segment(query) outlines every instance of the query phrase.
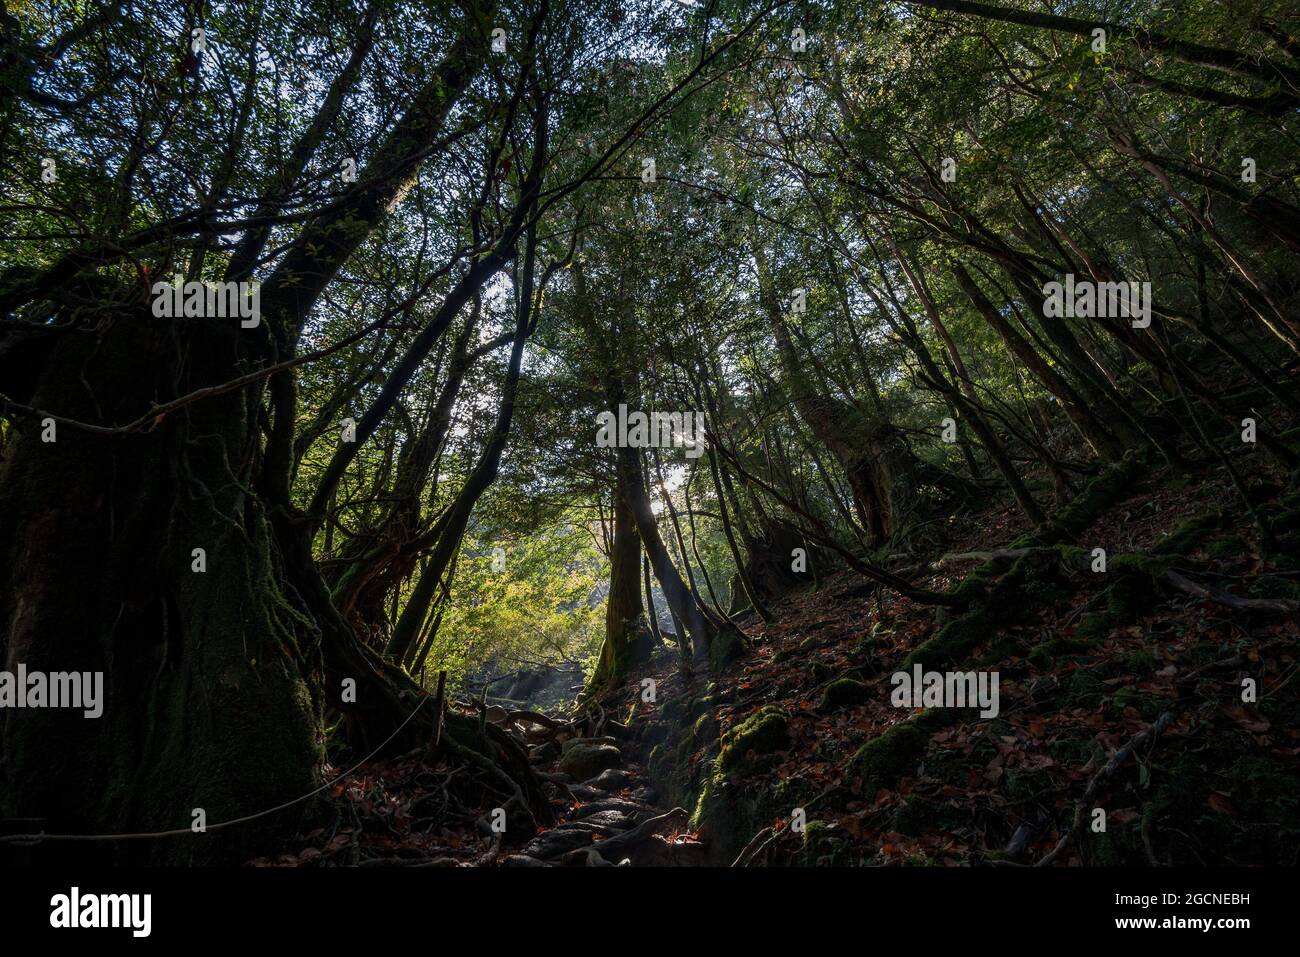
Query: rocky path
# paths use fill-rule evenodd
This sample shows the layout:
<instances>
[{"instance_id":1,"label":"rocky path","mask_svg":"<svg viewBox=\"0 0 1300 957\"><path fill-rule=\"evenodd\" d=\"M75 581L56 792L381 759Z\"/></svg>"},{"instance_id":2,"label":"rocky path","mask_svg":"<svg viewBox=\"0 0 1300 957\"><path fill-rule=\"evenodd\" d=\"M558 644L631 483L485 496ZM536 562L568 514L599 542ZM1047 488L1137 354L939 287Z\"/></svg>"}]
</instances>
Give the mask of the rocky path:
<instances>
[{"instance_id":1,"label":"rocky path","mask_svg":"<svg viewBox=\"0 0 1300 957\"><path fill-rule=\"evenodd\" d=\"M618 740L612 737L571 737L559 742L548 742L530 749L530 761L537 769L556 810L558 824L541 831L517 851L502 851L497 862L502 866L693 866L704 862L703 845L687 831L687 812L680 808L666 809L657 806L658 795L646 779L643 767L626 759Z\"/></svg>"},{"instance_id":2,"label":"rocky path","mask_svg":"<svg viewBox=\"0 0 1300 957\"><path fill-rule=\"evenodd\" d=\"M587 718L567 719L530 711L506 711L493 705L485 716L524 749L550 803L554 822L533 832L517 818L508 822L487 800L500 800L500 791L483 790L483 776L465 790L465 772L420 748L390 759L370 762L343 774L330 786L325 807L310 819L311 825L274 854L247 861L252 866L381 867L695 866L704 863L704 845L689 830L687 810L663 806L632 746L622 743L628 733L620 724ZM473 713L473 704L461 705L463 713Z\"/></svg>"}]
</instances>

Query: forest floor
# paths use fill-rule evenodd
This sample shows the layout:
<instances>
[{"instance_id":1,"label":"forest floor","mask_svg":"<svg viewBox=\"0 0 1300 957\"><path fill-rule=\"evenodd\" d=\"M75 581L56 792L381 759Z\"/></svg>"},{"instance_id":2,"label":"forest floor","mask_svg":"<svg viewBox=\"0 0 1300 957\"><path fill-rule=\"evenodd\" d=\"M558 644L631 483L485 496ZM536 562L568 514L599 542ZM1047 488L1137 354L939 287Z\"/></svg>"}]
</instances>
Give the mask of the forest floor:
<instances>
[{"instance_id":1,"label":"forest floor","mask_svg":"<svg viewBox=\"0 0 1300 957\"><path fill-rule=\"evenodd\" d=\"M946 667L997 671L1000 701L996 718L963 712L923 725L914 709L891 704L892 676L919 647L953 652L945 637L970 619L882 591L852 572L838 572L772 603L773 620L739 619L754 644L748 654L715 674L683 675L674 654L662 653L601 704L619 720L617 738L569 741L565 749L592 759L586 767L552 744L532 752L555 806L559 825L504 841L486 824L488 811L448 813L446 769L416 754L366 767L333 785L334 825L303 835L294 847L251 864L713 864L1022 865L1294 864L1300 854L1300 684L1297 674L1296 615L1232 607L1223 597L1300 598L1300 564L1289 546L1264 555L1239 495L1222 472L1211 468L1195 478L1172 480L1158 470L1136 481L1074 541L1085 554L1104 547L1111 569L1102 574L1061 560L1038 565L968 636ZM951 520L944 556L1007 548L1028 530L1016 512L1001 507ZM939 554L915 577L918 585L947 592L982 567L987 555L943 562ZM1264 480L1250 490L1261 511L1284 516L1282 542L1294 545L1298 496ZM1211 591L1208 597L1170 586L1165 568ZM1156 571L1138 561L1136 577L1121 556L1166 556ZM643 700L646 678L654 680L654 702Z\"/></svg>"}]
</instances>

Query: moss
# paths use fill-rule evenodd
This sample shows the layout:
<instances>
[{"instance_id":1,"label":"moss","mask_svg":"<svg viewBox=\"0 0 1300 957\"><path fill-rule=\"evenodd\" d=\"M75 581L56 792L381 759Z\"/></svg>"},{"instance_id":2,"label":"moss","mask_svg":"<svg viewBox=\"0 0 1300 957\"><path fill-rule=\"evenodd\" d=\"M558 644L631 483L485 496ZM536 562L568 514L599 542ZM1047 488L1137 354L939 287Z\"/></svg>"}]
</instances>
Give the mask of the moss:
<instances>
[{"instance_id":1,"label":"moss","mask_svg":"<svg viewBox=\"0 0 1300 957\"><path fill-rule=\"evenodd\" d=\"M1056 550L1062 563L1070 568L1081 568L1090 569L1092 564L1092 554L1090 550L1066 544L1056 546Z\"/></svg>"},{"instance_id":2,"label":"moss","mask_svg":"<svg viewBox=\"0 0 1300 957\"><path fill-rule=\"evenodd\" d=\"M913 650L899 666L899 670L908 671L917 663L931 669L940 669L960 661L975 647L990 636L995 626L983 608L977 608L952 620L935 635Z\"/></svg>"},{"instance_id":3,"label":"moss","mask_svg":"<svg viewBox=\"0 0 1300 957\"><path fill-rule=\"evenodd\" d=\"M951 595L958 603L957 607L966 607L984 599L993 584L1014 565L1014 560L1006 557L998 557L979 566L966 575L960 584L953 589ZM1013 547L1022 547L1013 543Z\"/></svg>"},{"instance_id":4,"label":"moss","mask_svg":"<svg viewBox=\"0 0 1300 957\"><path fill-rule=\"evenodd\" d=\"M817 661L813 661L809 667L809 675L811 680L814 685L819 684L828 680L835 674L834 668L825 662Z\"/></svg>"},{"instance_id":5,"label":"moss","mask_svg":"<svg viewBox=\"0 0 1300 957\"><path fill-rule=\"evenodd\" d=\"M779 780L771 792L773 803L778 807L786 809L778 816L787 816L797 807L802 807L818 793L818 789L809 779L802 777L792 777Z\"/></svg>"},{"instance_id":6,"label":"moss","mask_svg":"<svg viewBox=\"0 0 1300 957\"><path fill-rule=\"evenodd\" d=\"M1223 535L1215 538L1207 544L1206 550L1210 557L1219 560L1245 555L1249 547L1244 539L1236 535Z\"/></svg>"},{"instance_id":7,"label":"moss","mask_svg":"<svg viewBox=\"0 0 1300 957\"><path fill-rule=\"evenodd\" d=\"M689 704L687 700L680 697L675 697L664 703L661 712L665 720L680 723L684 722Z\"/></svg>"},{"instance_id":8,"label":"moss","mask_svg":"<svg viewBox=\"0 0 1300 957\"><path fill-rule=\"evenodd\" d=\"M669 735L672 729L670 722L665 720L646 721L641 725L640 740L643 747L648 746L652 747L665 740Z\"/></svg>"},{"instance_id":9,"label":"moss","mask_svg":"<svg viewBox=\"0 0 1300 957\"><path fill-rule=\"evenodd\" d=\"M788 713L774 706L767 706L754 713L724 734L721 740L721 751L718 758L718 766L724 773L734 773L742 768L749 753L764 755L787 748L790 743L788 728Z\"/></svg>"},{"instance_id":10,"label":"moss","mask_svg":"<svg viewBox=\"0 0 1300 957\"><path fill-rule=\"evenodd\" d=\"M1113 582L1106 592L1106 631L1120 624L1133 620L1154 605L1159 595L1159 580L1167 567L1167 562L1140 554L1124 554L1116 557L1111 561L1108 574L1113 575Z\"/></svg>"},{"instance_id":11,"label":"moss","mask_svg":"<svg viewBox=\"0 0 1300 957\"><path fill-rule=\"evenodd\" d=\"M710 664L714 671L720 671L744 655L746 647L740 633L734 628L728 626L721 628L710 644L708 655Z\"/></svg>"},{"instance_id":12,"label":"moss","mask_svg":"<svg viewBox=\"0 0 1300 957\"><path fill-rule=\"evenodd\" d=\"M691 699L687 711L687 717L691 720L695 720L705 713L710 712L714 705L714 701L712 697L707 694Z\"/></svg>"},{"instance_id":13,"label":"moss","mask_svg":"<svg viewBox=\"0 0 1300 957\"><path fill-rule=\"evenodd\" d=\"M872 796L881 789L891 787L900 779L912 773L926 749L930 735L954 718L954 709L930 709L918 716L893 726L881 735L862 746L850 761L849 777L859 779L863 795Z\"/></svg>"},{"instance_id":14,"label":"moss","mask_svg":"<svg viewBox=\"0 0 1300 957\"><path fill-rule=\"evenodd\" d=\"M878 646L878 641L875 635L866 635L857 641L849 653L851 658L859 661L869 659L874 656Z\"/></svg>"},{"instance_id":15,"label":"moss","mask_svg":"<svg viewBox=\"0 0 1300 957\"><path fill-rule=\"evenodd\" d=\"M833 682L824 690L819 707L820 711L829 712L856 705L868 700L872 694L871 688L863 682L848 678L842 678Z\"/></svg>"},{"instance_id":16,"label":"moss","mask_svg":"<svg viewBox=\"0 0 1300 957\"><path fill-rule=\"evenodd\" d=\"M1090 642L1074 640L1067 638L1055 638L1041 643L1033 647L1027 656L1028 660L1037 667L1041 669L1050 668L1059 658L1065 658L1085 652Z\"/></svg>"},{"instance_id":17,"label":"moss","mask_svg":"<svg viewBox=\"0 0 1300 957\"><path fill-rule=\"evenodd\" d=\"M1116 556L1111 560L1108 567L1109 573L1116 574L1122 577L1145 577L1149 579L1156 579L1163 575L1168 568L1170 563L1167 558L1154 557L1138 553L1129 553Z\"/></svg>"},{"instance_id":18,"label":"moss","mask_svg":"<svg viewBox=\"0 0 1300 957\"><path fill-rule=\"evenodd\" d=\"M693 743L700 745L711 741L717 737L719 726L715 717L710 713L700 715L692 729L691 739Z\"/></svg>"},{"instance_id":19,"label":"moss","mask_svg":"<svg viewBox=\"0 0 1300 957\"><path fill-rule=\"evenodd\" d=\"M809 821L804 831L802 845L797 858L797 863L806 866L842 866L848 862L848 846L846 842L831 825L824 821Z\"/></svg>"},{"instance_id":20,"label":"moss","mask_svg":"<svg viewBox=\"0 0 1300 957\"><path fill-rule=\"evenodd\" d=\"M1223 516L1218 512L1199 515L1184 522L1152 548L1153 554L1164 556L1181 556L1190 553L1204 537L1221 526Z\"/></svg>"},{"instance_id":21,"label":"moss","mask_svg":"<svg viewBox=\"0 0 1300 957\"><path fill-rule=\"evenodd\" d=\"M1036 544L1054 544L1069 541L1093 525L1106 509L1132 492L1144 469L1143 456L1131 451L1122 460L1096 477L1068 504L1055 515L1032 539Z\"/></svg>"},{"instance_id":22,"label":"moss","mask_svg":"<svg viewBox=\"0 0 1300 957\"><path fill-rule=\"evenodd\" d=\"M762 786L737 787L729 782L721 765L721 755L704 779L691 818L691 826L706 837L710 863L730 864L742 847L761 829L778 817L788 817L793 807Z\"/></svg>"},{"instance_id":23,"label":"moss","mask_svg":"<svg viewBox=\"0 0 1300 957\"><path fill-rule=\"evenodd\" d=\"M797 645L786 644L779 650L774 653L772 660L775 663L781 663L798 657L800 650Z\"/></svg>"}]
</instances>

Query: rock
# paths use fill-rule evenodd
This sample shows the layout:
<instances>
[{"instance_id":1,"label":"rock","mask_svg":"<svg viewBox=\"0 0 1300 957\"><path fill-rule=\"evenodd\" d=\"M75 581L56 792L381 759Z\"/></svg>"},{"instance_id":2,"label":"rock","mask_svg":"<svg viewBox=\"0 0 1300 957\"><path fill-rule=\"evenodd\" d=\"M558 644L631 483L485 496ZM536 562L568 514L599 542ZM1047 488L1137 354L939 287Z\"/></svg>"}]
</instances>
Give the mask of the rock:
<instances>
[{"instance_id":1,"label":"rock","mask_svg":"<svg viewBox=\"0 0 1300 957\"><path fill-rule=\"evenodd\" d=\"M566 802L568 798L567 792L558 784L544 780L541 784L541 789L544 795L550 800L554 802Z\"/></svg>"},{"instance_id":2,"label":"rock","mask_svg":"<svg viewBox=\"0 0 1300 957\"><path fill-rule=\"evenodd\" d=\"M769 705L752 714L721 737L722 745L717 761L720 768L728 774L738 771L745 765L747 754L764 755L789 748L788 715L782 709Z\"/></svg>"},{"instance_id":3,"label":"rock","mask_svg":"<svg viewBox=\"0 0 1300 957\"><path fill-rule=\"evenodd\" d=\"M567 754L572 748L583 746L606 745L617 747L618 742L615 738L606 736L597 738L574 738L564 741L561 747L562 754Z\"/></svg>"},{"instance_id":4,"label":"rock","mask_svg":"<svg viewBox=\"0 0 1300 957\"><path fill-rule=\"evenodd\" d=\"M585 818L606 811L617 811L629 815L648 809L644 806L636 802L618 798L607 798L582 805L574 810L571 816L575 820Z\"/></svg>"},{"instance_id":5,"label":"rock","mask_svg":"<svg viewBox=\"0 0 1300 957\"><path fill-rule=\"evenodd\" d=\"M588 832L603 837L608 837L630 829L635 825L636 821L629 816L616 811L610 811L595 815L585 819L566 822L556 826L557 830Z\"/></svg>"},{"instance_id":6,"label":"rock","mask_svg":"<svg viewBox=\"0 0 1300 957\"><path fill-rule=\"evenodd\" d=\"M571 823L587 825L601 829L626 830L634 826L635 822L633 818L629 813L619 810L610 809L597 811Z\"/></svg>"},{"instance_id":7,"label":"rock","mask_svg":"<svg viewBox=\"0 0 1300 957\"><path fill-rule=\"evenodd\" d=\"M558 766L560 772L572 775L575 779L586 780L604 770L620 764L622 759L621 753L617 747L602 743L579 742L570 747L566 744L566 750Z\"/></svg>"},{"instance_id":8,"label":"rock","mask_svg":"<svg viewBox=\"0 0 1300 957\"><path fill-rule=\"evenodd\" d=\"M590 786L609 792L617 792L627 786L630 780L628 773L620 769L610 768L600 774L586 783Z\"/></svg>"},{"instance_id":9,"label":"rock","mask_svg":"<svg viewBox=\"0 0 1300 957\"><path fill-rule=\"evenodd\" d=\"M548 764L556 760L560 755L560 748L553 742L548 742L532 747L528 753L528 759L531 764L540 765Z\"/></svg>"},{"instance_id":10,"label":"rock","mask_svg":"<svg viewBox=\"0 0 1300 957\"><path fill-rule=\"evenodd\" d=\"M536 837L523 848L523 855L545 860L593 843L595 835L594 830L562 829L557 828L543 832Z\"/></svg>"},{"instance_id":11,"label":"rock","mask_svg":"<svg viewBox=\"0 0 1300 957\"><path fill-rule=\"evenodd\" d=\"M872 695L872 689L865 683L849 678L841 678L834 681L825 688L819 707L822 712L830 712L862 703L868 700Z\"/></svg>"}]
</instances>

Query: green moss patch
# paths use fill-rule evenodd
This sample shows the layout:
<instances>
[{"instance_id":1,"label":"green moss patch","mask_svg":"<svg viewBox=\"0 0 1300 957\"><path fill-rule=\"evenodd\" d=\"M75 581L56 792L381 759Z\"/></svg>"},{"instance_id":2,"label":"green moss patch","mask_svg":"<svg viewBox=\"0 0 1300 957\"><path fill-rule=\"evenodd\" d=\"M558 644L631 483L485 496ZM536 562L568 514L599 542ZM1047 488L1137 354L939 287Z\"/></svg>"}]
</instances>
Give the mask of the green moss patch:
<instances>
[{"instance_id":1,"label":"green moss patch","mask_svg":"<svg viewBox=\"0 0 1300 957\"><path fill-rule=\"evenodd\" d=\"M789 747L788 714L782 709L772 706L767 706L754 713L722 736L718 765L723 772L732 773L740 769L745 763L749 754L760 755L769 754Z\"/></svg>"},{"instance_id":2,"label":"green moss patch","mask_svg":"<svg viewBox=\"0 0 1300 957\"><path fill-rule=\"evenodd\" d=\"M830 712L854 706L870 699L873 693L871 688L865 683L849 678L840 678L829 685L824 691L818 708L824 712Z\"/></svg>"}]
</instances>

